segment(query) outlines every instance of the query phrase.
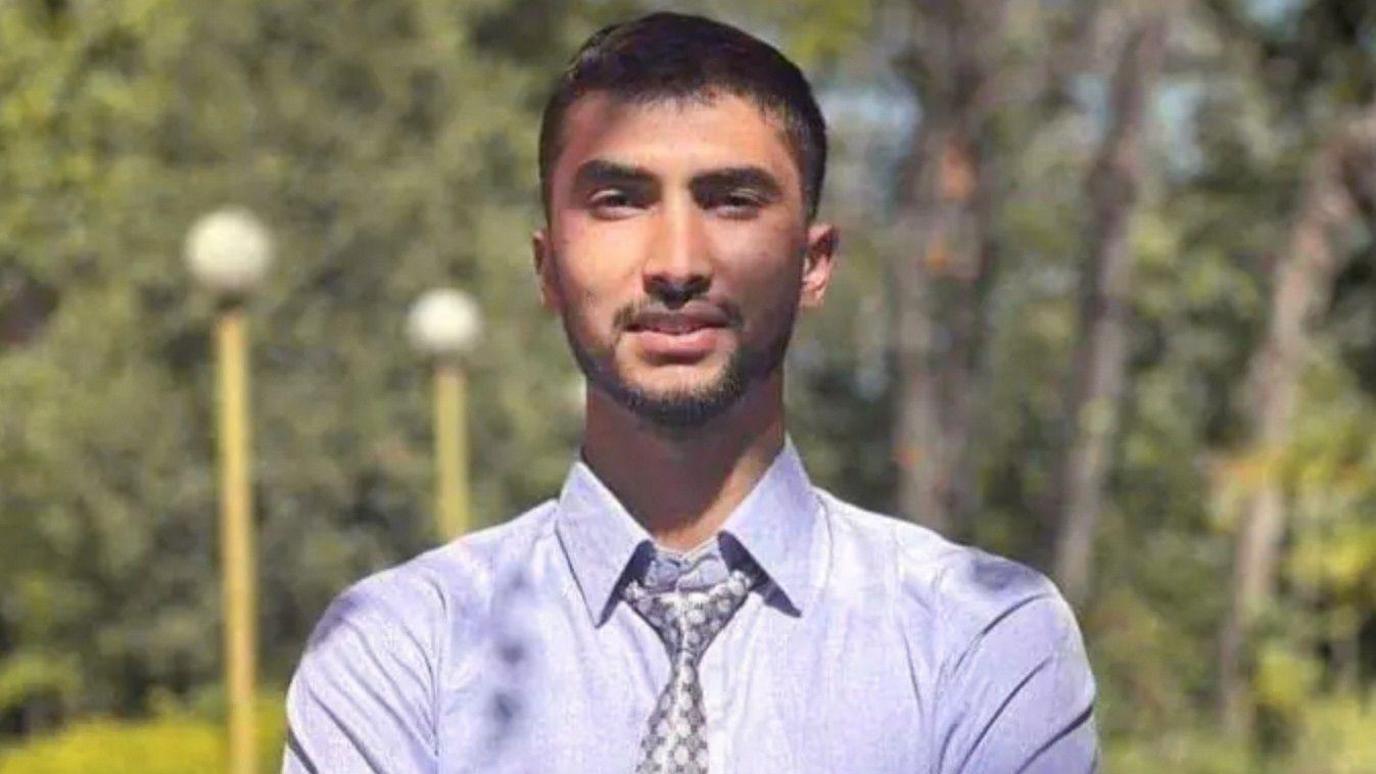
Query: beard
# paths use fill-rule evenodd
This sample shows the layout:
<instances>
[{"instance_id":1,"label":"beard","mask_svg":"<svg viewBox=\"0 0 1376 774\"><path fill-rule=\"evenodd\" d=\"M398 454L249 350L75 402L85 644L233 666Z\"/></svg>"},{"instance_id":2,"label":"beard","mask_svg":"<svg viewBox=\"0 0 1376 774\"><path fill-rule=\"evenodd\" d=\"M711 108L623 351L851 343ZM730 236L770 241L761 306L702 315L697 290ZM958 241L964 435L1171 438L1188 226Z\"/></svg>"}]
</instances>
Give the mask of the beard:
<instances>
[{"instance_id":1,"label":"beard","mask_svg":"<svg viewBox=\"0 0 1376 774\"><path fill-rule=\"evenodd\" d=\"M580 340L566 316L564 320L565 332L573 355L591 387L602 391L618 404L640 417L663 429L682 430L700 427L723 414L740 400L751 386L770 377L781 367L790 341L796 310L796 303L782 310L779 330L759 348L743 344L734 351L721 371L708 383L677 390L650 391L628 381L618 370L610 350L593 351ZM624 319L627 315L624 309L617 319Z\"/></svg>"}]
</instances>

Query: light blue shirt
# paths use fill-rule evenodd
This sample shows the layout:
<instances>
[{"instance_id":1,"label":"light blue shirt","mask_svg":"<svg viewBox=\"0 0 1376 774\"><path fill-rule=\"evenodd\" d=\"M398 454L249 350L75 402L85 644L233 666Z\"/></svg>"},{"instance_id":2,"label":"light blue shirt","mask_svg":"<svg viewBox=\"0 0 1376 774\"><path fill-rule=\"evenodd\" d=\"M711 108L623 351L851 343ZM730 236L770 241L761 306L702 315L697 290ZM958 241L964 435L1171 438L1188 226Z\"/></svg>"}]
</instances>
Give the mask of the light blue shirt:
<instances>
[{"instance_id":1,"label":"light blue shirt","mask_svg":"<svg viewBox=\"0 0 1376 774\"><path fill-rule=\"evenodd\" d=\"M584 463L575 463L557 500L366 579L342 594L322 616L287 694L289 731L284 771L338 774L353 772L493 772L605 774L634 771L640 737L671 668L666 648L653 629L619 595L623 583L634 574L652 588L708 586L749 555L766 577L711 644L699 664L713 774L892 774L973 772L1074 774L1098 769L1093 713L1095 686L1072 612L1047 578L1021 565L947 541L927 529L855 508L812 486L790 443L712 541L685 556L661 550Z\"/></svg>"}]
</instances>

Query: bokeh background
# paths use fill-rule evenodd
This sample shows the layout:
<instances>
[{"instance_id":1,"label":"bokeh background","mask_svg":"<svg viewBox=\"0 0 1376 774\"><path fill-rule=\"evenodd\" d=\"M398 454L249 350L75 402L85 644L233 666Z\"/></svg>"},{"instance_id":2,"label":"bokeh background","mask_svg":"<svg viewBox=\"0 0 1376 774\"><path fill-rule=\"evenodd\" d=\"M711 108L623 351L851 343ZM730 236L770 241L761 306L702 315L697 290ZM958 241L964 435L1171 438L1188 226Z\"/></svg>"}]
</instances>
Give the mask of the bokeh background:
<instances>
[{"instance_id":1,"label":"bokeh background","mask_svg":"<svg viewBox=\"0 0 1376 774\"><path fill-rule=\"evenodd\" d=\"M808 71L830 122L834 149L823 214L843 227L843 261L826 309L803 320L787 364L793 434L817 483L855 501L1043 568L1076 604L1100 686L1099 720L1108 772L1376 772L1376 4L1361 0L748 0L651 4L611 0L0 0L0 772L215 772L223 762L211 301L183 268L184 234L198 215L227 203L249 206L273 229L279 260L251 304L255 509L260 539L264 771L279 761L282 691L316 616L349 582L433 545L429 372L404 341L406 308L428 287L461 286L480 302L486 333L470 361L473 502L479 524L496 524L554 493L577 447L579 379L556 324L537 308L528 234L540 222L535 157L537 116L552 79L585 36L606 23L658 8L708 13L777 44Z\"/></svg>"}]
</instances>

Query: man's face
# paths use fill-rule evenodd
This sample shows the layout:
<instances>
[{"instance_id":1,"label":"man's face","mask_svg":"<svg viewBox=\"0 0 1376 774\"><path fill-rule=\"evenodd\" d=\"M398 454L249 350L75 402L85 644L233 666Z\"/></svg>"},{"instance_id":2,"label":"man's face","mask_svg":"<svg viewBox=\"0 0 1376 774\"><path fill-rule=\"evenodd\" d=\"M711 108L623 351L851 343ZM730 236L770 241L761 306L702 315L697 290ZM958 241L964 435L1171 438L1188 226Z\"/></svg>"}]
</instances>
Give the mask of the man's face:
<instances>
[{"instance_id":1,"label":"man's face","mask_svg":"<svg viewBox=\"0 0 1376 774\"><path fill-rule=\"evenodd\" d=\"M561 315L574 354L593 386L635 412L664 426L696 426L720 414L752 387L773 375L781 364L798 307L819 304L828 281L836 238L833 227L808 223L800 176L778 122L750 101L732 95L632 104L594 93L577 100L566 113L561 152L550 175L549 228L535 234L535 250L544 304Z\"/></svg>"}]
</instances>

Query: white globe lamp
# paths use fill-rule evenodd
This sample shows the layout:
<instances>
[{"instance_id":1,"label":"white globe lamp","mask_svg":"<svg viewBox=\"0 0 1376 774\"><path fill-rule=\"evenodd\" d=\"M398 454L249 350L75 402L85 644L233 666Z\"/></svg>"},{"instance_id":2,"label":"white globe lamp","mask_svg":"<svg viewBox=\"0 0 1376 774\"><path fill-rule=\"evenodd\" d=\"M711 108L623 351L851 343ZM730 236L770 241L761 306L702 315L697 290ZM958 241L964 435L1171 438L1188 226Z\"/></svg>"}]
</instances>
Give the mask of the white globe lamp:
<instances>
[{"instance_id":1,"label":"white globe lamp","mask_svg":"<svg viewBox=\"0 0 1376 774\"><path fill-rule=\"evenodd\" d=\"M438 358L460 357L472 352L481 334L481 317L477 305L469 295L461 291L447 288L427 291L412 306L407 323L407 333L414 347L425 355Z\"/></svg>"},{"instance_id":2,"label":"white globe lamp","mask_svg":"<svg viewBox=\"0 0 1376 774\"><path fill-rule=\"evenodd\" d=\"M187 266L198 283L221 297L232 298L245 296L260 284L273 260L274 252L272 241L268 231L252 213L242 208L232 207L222 209L203 216L193 224L186 239L185 256Z\"/></svg>"}]
</instances>

